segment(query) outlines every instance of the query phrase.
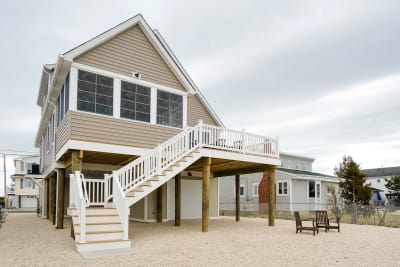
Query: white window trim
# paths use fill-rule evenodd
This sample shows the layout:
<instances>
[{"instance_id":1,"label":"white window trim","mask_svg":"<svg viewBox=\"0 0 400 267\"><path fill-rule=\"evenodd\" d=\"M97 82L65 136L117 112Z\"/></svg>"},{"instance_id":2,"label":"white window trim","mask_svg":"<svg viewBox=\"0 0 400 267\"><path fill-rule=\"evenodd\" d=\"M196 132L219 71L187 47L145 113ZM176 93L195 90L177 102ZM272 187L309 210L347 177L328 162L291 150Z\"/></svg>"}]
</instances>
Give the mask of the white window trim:
<instances>
[{"instance_id":1,"label":"white window trim","mask_svg":"<svg viewBox=\"0 0 400 267\"><path fill-rule=\"evenodd\" d=\"M184 129L187 125L187 97L189 93L184 91L153 83L131 77L100 69L73 62L70 70L69 95L69 110L97 115L110 117L109 115L99 114L98 113L82 111L77 109L77 92L78 88L77 86L78 72L79 70L92 72L99 75L103 75L112 78L114 82L113 87L113 118L124 119L130 121L141 122L139 121L120 117L121 86L121 80L152 88L151 89L151 98L150 102L151 106L150 115L150 123L159 126L164 126L176 129ZM182 116L182 128L158 124L156 123L157 111L157 90L161 90L170 93L182 96L183 113ZM142 122L145 123L149 123L149 122Z\"/></svg>"},{"instance_id":2,"label":"white window trim","mask_svg":"<svg viewBox=\"0 0 400 267\"><path fill-rule=\"evenodd\" d=\"M239 189L239 194L240 198L245 198L246 192L246 188L245 184L240 184ZM240 195L240 188L243 187L243 195Z\"/></svg>"},{"instance_id":3,"label":"white window trim","mask_svg":"<svg viewBox=\"0 0 400 267\"><path fill-rule=\"evenodd\" d=\"M322 186L321 181L317 180L307 180L307 197L309 200L313 200L315 199L319 200L321 199L322 191ZM309 183L312 182L310 181L315 182L315 197L313 198L314 197L309 197ZM317 197L317 184L321 185L320 186L320 195L321 196Z\"/></svg>"},{"instance_id":4,"label":"white window trim","mask_svg":"<svg viewBox=\"0 0 400 267\"><path fill-rule=\"evenodd\" d=\"M290 191L289 184L289 180L281 180L283 181L278 181L276 184L276 195L279 196L288 196ZM283 185L285 182L287 185L287 192L285 195L283 188L284 188ZM282 184L282 192L280 195L279 190L279 184Z\"/></svg>"},{"instance_id":5,"label":"white window trim","mask_svg":"<svg viewBox=\"0 0 400 267\"><path fill-rule=\"evenodd\" d=\"M259 183L253 183L253 197L259 197ZM257 188L256 190L254 189ZM258 192L255 192L256 191Z\"/></svg>"}]
</instances>

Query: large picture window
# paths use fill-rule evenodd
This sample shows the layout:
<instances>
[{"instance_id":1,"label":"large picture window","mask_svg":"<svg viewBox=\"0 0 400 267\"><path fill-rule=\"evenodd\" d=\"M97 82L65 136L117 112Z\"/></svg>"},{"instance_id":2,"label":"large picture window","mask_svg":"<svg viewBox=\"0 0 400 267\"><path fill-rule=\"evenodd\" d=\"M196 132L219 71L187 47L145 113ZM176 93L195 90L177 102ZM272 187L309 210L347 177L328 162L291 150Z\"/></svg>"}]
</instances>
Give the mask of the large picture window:
<instances>
[{"instance_id":1,"label":"large picture window","mask_svg":"<svg viewBox=\"0 0 400 267\"><path fill-rule=\"evenodd\" d=\"M157 93L157 124L172 126L181 128L183 119L183 97L180 95L165 92L159 90Z\"/></svg>"},{"instance_id":2,"label":"large picture window","mask_svg":"<svg viewBox=\"0 0 400 267\"><path fill-rule=\"evenodd\" d=\"M141 121L150 122L150 88L135 84L122 81L121 86L121 107L120 114L121 118L126 118Z\"/></svg>"},{"instance_id":3,"label":"large picture window","mask_svg":"<svg viewBox=\"0 0 400 267\"><path fill-rule=\"evenodd\" d=\"M315 181L308 181L308 197L311 198L315 198L316 194L315 183Z\"/></svg>"},{"instance_id":4,"label":"large picture window","mask_svg":"<svg viewBox=\"0 0 400 267\"><path fill-rule=\"evenodd\" d=\"M77 106L78 110L91 112L108 115L113 115L113 79L108 77L84 71L79 70L78 77L78 104Z\"/></svg>"}]
</instances>

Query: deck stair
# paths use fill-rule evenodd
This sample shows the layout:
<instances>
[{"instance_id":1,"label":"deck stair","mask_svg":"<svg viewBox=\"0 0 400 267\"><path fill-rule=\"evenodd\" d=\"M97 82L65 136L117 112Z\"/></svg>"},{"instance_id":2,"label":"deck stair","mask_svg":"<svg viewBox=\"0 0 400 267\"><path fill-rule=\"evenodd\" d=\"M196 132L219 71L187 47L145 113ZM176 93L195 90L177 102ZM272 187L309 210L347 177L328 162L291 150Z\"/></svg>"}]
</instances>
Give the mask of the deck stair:
<instances>
[{"instance_id":1,"label":"deck stair","mask_svg":"<svg viewBox=\"0 0 400 267\"><path fill-rule=\"evenodd\" d=\"M265 156L278 157L278 140L256 135L248 134L243 131L236 131L204 124L200 121L198 125L186 128L178 134L152 150L111 174L105 174L104 179L85 179L82 173L76 172L70 176L70 207L69 212L73 219L75 235L77 243L77 251L97 250L130 245L128 237L130 207L173 178L202 157L201 148L208 148L229 151L229 152Z\"/></svg>"}]
</instances>

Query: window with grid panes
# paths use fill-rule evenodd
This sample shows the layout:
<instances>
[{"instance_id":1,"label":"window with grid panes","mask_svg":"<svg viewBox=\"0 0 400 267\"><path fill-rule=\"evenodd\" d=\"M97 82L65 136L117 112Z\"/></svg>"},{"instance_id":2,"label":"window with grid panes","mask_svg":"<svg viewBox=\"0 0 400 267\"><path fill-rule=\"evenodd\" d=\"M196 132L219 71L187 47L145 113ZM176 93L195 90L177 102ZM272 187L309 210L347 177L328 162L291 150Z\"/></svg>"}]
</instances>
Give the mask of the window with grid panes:
<instances>
[{"instance_id":1,"label":"window with grid panes","mask_svg":"<svg viewBox=\"0 0 400 267\"><path fill-rule=\"evenodd\" d=\"M146 122L150 122L150 88L143 86L123 81L122 80L121 87L121 107L120 114L121 118L126 118Z\"/></svg>"},{"instance_id":2,"label":"window with grid panes","mask_svg":"<svg viewBox=\"0 0 400 267\"><path fill-rule=\"evenodd\" d=\"M183 97L180 95L170 93L158 90L157 95L157 124L172 126L181 128L183 120Z\"/></svg>"},{"instance_id":3,"label":"window with grid panes","mask_svg":"<svg viewBox=\"0 0 400 267\"><path fill-rule=\"evenodd\" d=\"M97 113L107 115L113 115L113 79L108 77L80 70L79 69L78 78L78 110Z\"/></svg>"}]
</instances>

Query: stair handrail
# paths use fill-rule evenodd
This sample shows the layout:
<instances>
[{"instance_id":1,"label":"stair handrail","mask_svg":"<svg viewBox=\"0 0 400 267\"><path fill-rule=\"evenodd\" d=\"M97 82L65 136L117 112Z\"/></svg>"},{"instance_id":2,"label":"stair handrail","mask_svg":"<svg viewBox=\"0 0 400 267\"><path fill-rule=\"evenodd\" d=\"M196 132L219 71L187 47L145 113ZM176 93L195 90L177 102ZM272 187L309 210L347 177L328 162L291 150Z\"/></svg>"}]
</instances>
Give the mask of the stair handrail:
<instances>
[{"instance_id":1,"label":"stair handrail","mask_svg":"<svg viewBox=\"0 0 400 267\"><path fill-rule=\"evenodd\" d=\"M76 209L77 213L78 221L80 225L80 235L79 242L81 243L85 243L86 241L86 215L87 199L85 196L83 188L85 188L83 185L84 181L84 177L81 173L81 172L76 170L74 174L70 174L70 178L72 187L70 188L71 192L71 196L73 196L74 200L74 205Z\"/></svg>"}]
</instances>

